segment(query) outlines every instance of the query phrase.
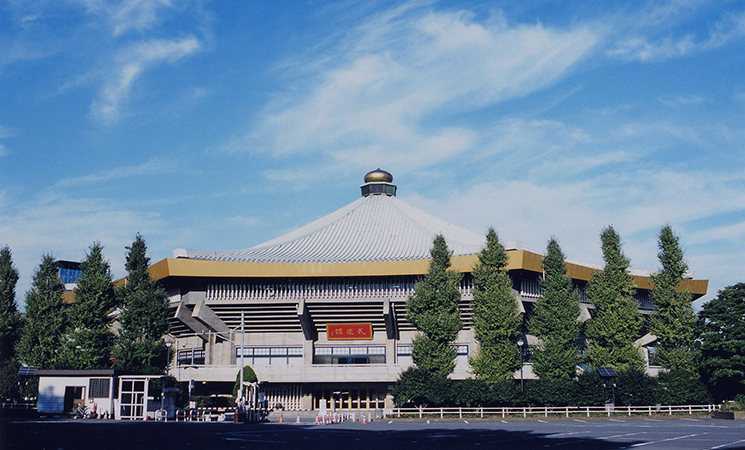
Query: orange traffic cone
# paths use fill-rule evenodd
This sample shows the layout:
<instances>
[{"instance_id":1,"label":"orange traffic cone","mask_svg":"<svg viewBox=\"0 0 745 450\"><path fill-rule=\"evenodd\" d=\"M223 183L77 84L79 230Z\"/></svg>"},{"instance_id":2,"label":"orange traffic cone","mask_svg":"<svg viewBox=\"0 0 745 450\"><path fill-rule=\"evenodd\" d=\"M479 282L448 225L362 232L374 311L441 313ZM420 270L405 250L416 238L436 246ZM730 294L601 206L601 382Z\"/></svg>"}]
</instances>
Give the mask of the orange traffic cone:
<instances>
[{"instance_id":1,"label":"orange traffic cone","mask_svg":"<svg viewBox=\"0 0 745 450\"><path fill-rule=\"evenodd\" d=\"M279 423L284 423L283 417L283 413L281 412L280 411Z\"/></svg>"},{"instance_id":2,"label":"orange traffic cone","mask_svg":"<svg viewBox=\"0 0 745 450\"><path fill-rule=\"evenodd\" d=\"M296 421L296 423L301 423L300 415L298 415Z\"/></svg>"}]
</instances>

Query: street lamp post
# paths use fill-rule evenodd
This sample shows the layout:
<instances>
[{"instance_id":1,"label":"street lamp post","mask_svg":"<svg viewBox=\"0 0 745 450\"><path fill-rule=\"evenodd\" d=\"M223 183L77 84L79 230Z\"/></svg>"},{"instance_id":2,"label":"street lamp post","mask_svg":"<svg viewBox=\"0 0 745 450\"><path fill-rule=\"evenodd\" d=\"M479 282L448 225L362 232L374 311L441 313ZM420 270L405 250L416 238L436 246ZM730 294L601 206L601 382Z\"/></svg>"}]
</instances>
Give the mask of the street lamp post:
<instances>
[{"instance_id":1,"label":"street lamp post","mask_svg":"<svg viewBox=\"0 0 745 450\"><path fill-rule=\"evenodd\" d=\"M524 387L523 364L523 349L525 345L525 342L522 336L518 338L517 344L519 348L520 356L520 371L521 391L523 395L524 393Z\"/></svg>"},{"instance_id":2,"label":"street lamp post","mask_svg":"<svg viewBox=\"0 0 745 450\"><path fill-rule=\"evenodd\" d=\"M236 413L236 422L242 421L244 412L245 401L244 396L244 370L245 362L244 364L245 330L245 311L241 310L241 333L240 366L240 381L238 393L238 407Z\"/></svg>"},{"instance_id":3,"label":"street lamp post","mask_svg":"<svg viewBox=\"0 0 745 450\"><path fill-rule=\"evenodd\" d=\"M240 355L239 359L240 363L240 375L239 388L237 394L237 402L238 400L237 410L245 411L245 404L246 400L244 394L245 394L244 385L244 369L245 365L244 358L245 334L245 311L241 311L241 319L240 332L241 336L240 345ZM228 334L229 338L224 336L225 332L203 332L192 333L191 336L203 336L206 334L219 336L235 345L237 347L239 344L235 341L231 339L232 335ZM189 403L191 401L193 382L190 372L189 391ZM178 379L180 382L180 373L181 365L178 365L179 372ZM170 351L171 342L167 342L166 344ZM235 332L235 329L231 329L227 333Z\"/></svg>"},{"instance_id":4,"label":"street lamp post","mask_svg":"<svg viewBox=\"0 0 745 450\"><path fill-rule=\"evenodd\" d=\"M170 341L166 341L165 344L167 348L167 375L171 375L171 358L170 349L174 342Z\"/></svg>"}]
</instances>

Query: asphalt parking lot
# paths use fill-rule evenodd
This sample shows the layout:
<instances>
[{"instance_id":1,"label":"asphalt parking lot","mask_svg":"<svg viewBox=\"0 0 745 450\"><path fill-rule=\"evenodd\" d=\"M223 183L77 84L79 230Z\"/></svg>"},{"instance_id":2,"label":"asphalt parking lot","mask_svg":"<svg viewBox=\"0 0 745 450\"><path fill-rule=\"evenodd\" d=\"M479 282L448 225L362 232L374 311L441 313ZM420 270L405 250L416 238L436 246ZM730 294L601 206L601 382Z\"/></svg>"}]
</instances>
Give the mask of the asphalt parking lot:
<instances>
[{"instance_id":1,"label":"asphalt parking lot","mask_svg":"<svg viewBox=\"0 0 745 450\"><path fill-rule=\"evenodd\" d=\"M458 420L379 421L371 423L347 423L324 425L285 423L245 424L189 422L120 422L93 420L3 420L1 448L14 449L81 450L90 449L180 449L326 449L341 450L364 449L387 450L399 449L516 448L523 450L552 448L563 449L745 449L745 421L718 420L700 417L679 418L628 418L568 419Z\"/></svg>"}]
</instances>

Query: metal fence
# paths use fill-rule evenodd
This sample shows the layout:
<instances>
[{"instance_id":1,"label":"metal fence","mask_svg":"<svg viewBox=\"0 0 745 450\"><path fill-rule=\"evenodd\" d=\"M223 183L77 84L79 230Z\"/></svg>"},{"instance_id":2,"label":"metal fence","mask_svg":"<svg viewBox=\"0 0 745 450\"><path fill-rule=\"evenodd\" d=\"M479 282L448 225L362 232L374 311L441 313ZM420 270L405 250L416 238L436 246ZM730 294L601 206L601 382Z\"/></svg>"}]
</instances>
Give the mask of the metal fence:
<instances>
[{"instance_id":1,"label":"metal fence","mask_svg":"<svg viewBox=\"0 0 745 450\"><path fill-rule=\"evenodd\" d=\"M606 415L650 415L661 414L668 415L679 414L710 413L721 410L721 405L708 404L710 405L668 405L630 406L583 406L549 407L476 407L394 408L386 410L385 417L416 417L420 418L431 417L438 417L442 419L456 416L461 419L465 417L476 417L480 418L500 416L504 418L510 417L561 416L567 417L574 416L584 416L588 417Z\"/></svg>"},{"instance_id":2,"label":"metal fence","mask_svg":"<svg viewBox=\"0 0 745 450\"><path fill-rule=\"evenodd\" d=\"M35 411L37 407L36 403L28 403L6 402L2 402L0 405L0 409L7 410L18 410Z\"/></svg>"}]
</instances>

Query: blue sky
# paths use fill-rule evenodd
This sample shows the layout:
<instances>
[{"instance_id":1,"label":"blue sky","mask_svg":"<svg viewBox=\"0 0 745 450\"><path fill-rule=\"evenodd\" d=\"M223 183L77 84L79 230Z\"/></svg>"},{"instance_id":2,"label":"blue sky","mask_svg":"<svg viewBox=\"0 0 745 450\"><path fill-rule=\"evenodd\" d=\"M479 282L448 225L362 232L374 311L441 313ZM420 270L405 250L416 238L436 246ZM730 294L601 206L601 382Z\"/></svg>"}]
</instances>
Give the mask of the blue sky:
<instances>
[{"instance_id":1,"label":"blue sky","mask_svg":"<svg viewBox=\"0 0 745 450\"><path fill-rule=\"evenodd\" d=\"M22 278L17 289L20 304L44 252L61 259L81 260L94 240L103 243L115 277L122 277L125 248L138 232L145 236L153 262L171 256L174 248L225 250L249 248L321 217L356 199L365 173L378 167L392 172L402 200L441 218L480 233L493 226L503 241L520 240L526 249L543 252L550 237L556 236L569 260L602 265L599 234L608 224L617 228L634 269L657 269L657 233L667 223L679 234L693 276L710 280L708 301L723 287L745 280L745 4L741 1L416 1L281 1L212 2L196 0L7 0L0 2L0 245L9 245Z\"/></svg>"}]
</instances>

